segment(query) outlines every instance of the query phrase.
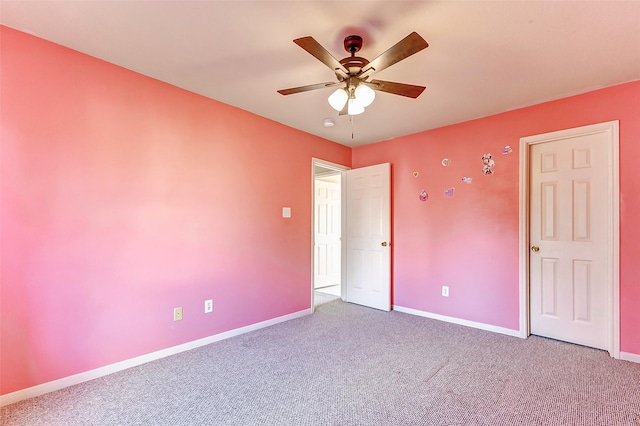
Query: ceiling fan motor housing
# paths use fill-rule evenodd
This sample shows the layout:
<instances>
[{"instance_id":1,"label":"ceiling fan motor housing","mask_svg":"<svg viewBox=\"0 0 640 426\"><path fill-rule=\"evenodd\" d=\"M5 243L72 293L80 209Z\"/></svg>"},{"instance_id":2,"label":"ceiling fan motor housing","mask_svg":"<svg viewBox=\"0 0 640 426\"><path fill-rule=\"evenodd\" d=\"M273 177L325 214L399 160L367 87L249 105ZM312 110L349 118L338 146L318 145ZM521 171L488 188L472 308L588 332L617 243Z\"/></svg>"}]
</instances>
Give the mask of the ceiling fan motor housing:
<instances>
[{"instance_id":1,"label":"ceiling fan motor housing","mask_svg":"<svg viewBox=\"0 0 640 426\"><path fill-rule=\"evenodd\" d=\"M343 59L339 61L349 72L350 76L354 76L358 74L362 69L365 66L370 62L366 59L361 57L352 56ZM341 82L344 79L340 79ZM341 75L337 74L339 77Z\"/></svg>"}]
</instances>

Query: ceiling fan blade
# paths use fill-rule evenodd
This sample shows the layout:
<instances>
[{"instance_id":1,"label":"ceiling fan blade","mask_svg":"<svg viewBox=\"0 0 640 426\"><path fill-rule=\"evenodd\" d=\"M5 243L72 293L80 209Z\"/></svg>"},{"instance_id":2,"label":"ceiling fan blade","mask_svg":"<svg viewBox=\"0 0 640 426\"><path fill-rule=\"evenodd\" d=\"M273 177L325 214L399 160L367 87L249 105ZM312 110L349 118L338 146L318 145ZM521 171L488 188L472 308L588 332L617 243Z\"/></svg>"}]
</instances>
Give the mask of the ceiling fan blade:
<instances>
[{"instance_id":1,"label":"ceiling fan blade","mask_svg":"<svg viewBox=\"0 0 640 426\"><path fill-rule=\"evenodd\" d=\"M298 45L327 66L335 72L338 69L348 74L348 70L311 36L308 36L292 40Z\"/></svg>"},{"instance_id":2,"label":"ceiling fan blade","mask_svg":"<svg viewBox=\"0 0 640 426\"><path fill-rule=\"evenodd\" d=\"M416 99L425 89L425 86L420 86L394 82L379 80L373 80L369 82L362 82L366 85L372 88L372 89L397 95L403 96Z\"/></svg>"},{"instance_id":3,"label":"ceiling fan blade","mask_svg":"<svg viewBox=\"0 0 640 426\"><path fill-rule=\"evenodd\" d=\"M428 43L418 34L415 32L412 33L374 59L362 69L361 74L368 72L378 72L424 49L428 47Z\"/></svg>"},{"instance_id":4,"label":"ceiling fan blade","mask_svg":"<svg viewBox=\"0 0 640 426\"><path fill-rule=\"evenodd\" d=\"M304 92L329 87L336 86L344 83L338 82L327 82L325 83L321 83L292 88L278 90L277 92L283 95L287 95Z\"/></svg>"}]
</instances>

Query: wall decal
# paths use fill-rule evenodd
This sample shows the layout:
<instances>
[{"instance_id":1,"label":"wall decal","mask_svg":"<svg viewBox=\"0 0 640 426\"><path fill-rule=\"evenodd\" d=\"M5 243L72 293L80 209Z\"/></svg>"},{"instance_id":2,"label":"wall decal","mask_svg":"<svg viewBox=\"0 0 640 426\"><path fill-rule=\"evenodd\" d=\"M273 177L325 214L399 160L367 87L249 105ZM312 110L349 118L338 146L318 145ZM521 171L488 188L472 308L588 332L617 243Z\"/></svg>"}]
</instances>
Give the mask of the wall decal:
<instances>
[{"instance_id":1,"label":"wall decal","mask_svg":"<svg viewBox=\"0 0 640 426\"><path fill-rule=\"evenodd\" d=\"M483 166L482 169L482 173L485 175L492 175L495 164L494 160L492 159L492 155L489 153L482 155L482 162Z\"/></svg>"},{"instance_id":2,"label":"wall decal","mask_svg":"<svg viewBox=\"0 0 640 426\"><path fill-rule=\"evenodd\" d=\"M448 158L443 158L441 162L442 166L446 167L450 166L451 162L452 161Z\"/></svg>"},{"instance_id":3,"label":"wall decal","mask_svg":"<svg viewBox=\"0 0 640 426\"><path fill-rule=\"evenodd\" d=\"M512 150L511 146L507 145L502 150L502 155L507 155L511 153L512 151Z\"/></svg>"},{"instance_id":4,"label":"wall decal","mask_svg":"<svg viewBox=\"0 0 640 426\"><path fill-rule=\"evenodd\" d=\"M466 177L466 176L462 178L462 180L463 182L468 184L472 183L472 180L474 180L470 177Z\"/></svg>"},{"instance_id":5,"label":"wall decal","mask_svg":"<svg viewBox=\"0 0 640 426\"><path fill-rule=\"evenodd\" d=\"M444 196L445 198L449 198L454 197L455 189L456 188L452 187L444 190Z\"/></svg>"},{"instance_id":6,"label":"wall decal","mask_svg":"<svg viewBox=\"0 0 640 426\"><path fill-rule=\"evenodd\" d=\"M420 201L425 202L428 200L428 195L426 191L426 190L423 189L420 194L419 197Z\"/></svg>"},{"instance_id":7,"label":"wall decal","mask_svg":"<svg viewBox=\"0 0 640 426\"><path fill-rule=\"evenodd\" d=\"M419 176L419 172L418 171L414 171L413 173L413 177L417 178Z\"/></svg>"}]
</instances>

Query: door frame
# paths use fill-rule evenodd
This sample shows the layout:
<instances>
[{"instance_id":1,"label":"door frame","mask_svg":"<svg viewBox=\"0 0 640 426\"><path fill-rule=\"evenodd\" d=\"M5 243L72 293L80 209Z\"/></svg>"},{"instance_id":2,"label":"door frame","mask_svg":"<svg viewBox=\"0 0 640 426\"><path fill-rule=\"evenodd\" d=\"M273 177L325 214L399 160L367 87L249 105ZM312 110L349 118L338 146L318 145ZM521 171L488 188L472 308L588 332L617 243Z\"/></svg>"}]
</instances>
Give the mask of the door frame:
<instances>
[{"instance_id":1,"label":"door frame","mask_svg":"<svg viewBox=\"0 0 640 426\"><path fill-rule=\"evenodd\" d=\"M530 226L529 202L530 192L530 147L535 144L560 140L586 134L609 132L612 139L609 164L610 180L607 204L610 208L608 224L609 244L610 248L609 261L611 266L610 279L611 286L609 290L609 338L608 351L613 358L620 359L620 272L619 245L620 237L619 214L619 120L590 125L520 138L519 151L519 297L519 336L526 339L530 334L530 291L529 272L530 268L529 253L530 238L529 234Z\"/></svg>"},{"instance_id":2,"label":"door frame","mask_svg":"<svg viewBox=\"0 0 640 426\"><path fill-rule=\"evenodd\" d=\"M315 186L316 176L315 170L317 166L340 173L341 177L340 183L341 189L341 241L344 242L344 236L346 220L345 198L346 194L346 184L345 173L350 167L313 157L312 156L311 179L311 212L311 283L311 306L312 312L315 311L315 245L315 229L316 217L315 206L316 202L315 197L316 190ZM345 299L346 288L345 284L346 276L346 251L343 243L341 246L341 265L340 269L341 283L341 300Z\"/></svg>"}]
</instances>

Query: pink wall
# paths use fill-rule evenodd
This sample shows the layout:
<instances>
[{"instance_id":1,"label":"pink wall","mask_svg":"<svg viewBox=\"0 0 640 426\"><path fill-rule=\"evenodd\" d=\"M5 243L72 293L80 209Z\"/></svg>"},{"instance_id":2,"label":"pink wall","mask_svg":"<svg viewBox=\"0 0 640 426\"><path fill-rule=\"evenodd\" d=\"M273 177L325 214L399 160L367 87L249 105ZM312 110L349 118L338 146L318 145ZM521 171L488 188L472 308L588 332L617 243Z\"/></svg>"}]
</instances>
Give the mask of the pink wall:
<instances>
[{"instance_id":1,"label":"pink wall","mask_svg":"<svg viewBox=\"0 0 640 426\"><path fill-rule=\"evenodd\" d=\"M518 229L519 141L520 137L613 120L620 120L620 196L621 348L623 352L640 354L640 263L636 260L640 249L640 171L638 164L640 152L640 80L560 100L353 149L352 166L359 167L384 162L392 162L394 208L394 305L518 330ZM492 152L496 165L493 177L481 174L481 155ZM454 198L443 198L443 189L455 186ZM431 197L427 202L419 202L419 192L425 188ZM443 298L440 294L442 285L450 285L450 298ZM503 156L500 152L505 145L513 147L513 153ZM441 160L447 156L452 162L448 168L441 166ZM473 182L467 185L460 180L464 176L473 177ZM417 179L411 174L415 171L419 172Z\"/></svg>"},{"instance_id":2,"label":"pink wall","mask_svg":"<svg viewBox=\"0 0 640 426\"><path fill-rule=\"evenodd\" d=\"M311 157L317 157L349 166L352 150L5 27L0 27L2 42L1 153L1 340L0 393L4 394L229 330L310 308L311 284ZM174 306L184 307L184 321L173 322L172 317ZM214 314L203 314L203 301L214 298ZM281 218L282 206L292 207L292 219Z\"/></svg>"}]
</instances>

